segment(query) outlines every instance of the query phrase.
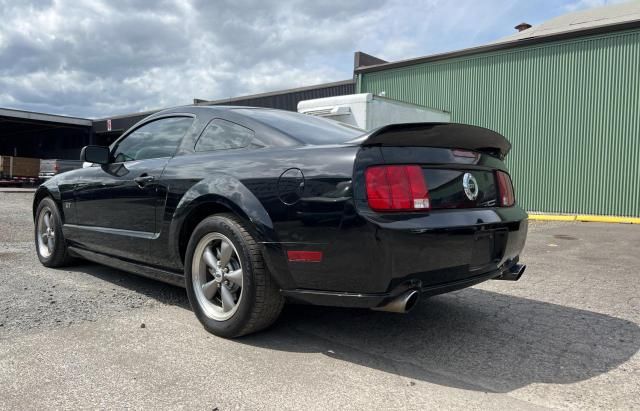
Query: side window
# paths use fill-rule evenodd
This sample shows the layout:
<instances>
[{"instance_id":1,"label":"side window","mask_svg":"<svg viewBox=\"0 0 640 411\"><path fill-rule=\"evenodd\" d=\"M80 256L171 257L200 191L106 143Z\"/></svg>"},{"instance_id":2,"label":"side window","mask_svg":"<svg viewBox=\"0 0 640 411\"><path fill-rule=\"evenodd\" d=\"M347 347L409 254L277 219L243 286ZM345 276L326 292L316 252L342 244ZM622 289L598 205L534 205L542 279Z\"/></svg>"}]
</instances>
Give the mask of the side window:
<instances>
[{"instance_id":1,"label":"side window","mask_svg":"<svg viewBox=\"0 0 640 411\"><path fill-rule=\"evenodd\" d=\"M154 158L168 157L173 156L182 138L193 122L193 118L189 117L173 117L169 118L163 118L147 124L137 129L122 140L112 149L112 154L115 162L121 162Z\"/></svg>"},{"instance_id":2,"label":"side window","mask_svg":"<svg viewBox=\"0 0 640 411\"><path fill-rule=\"evenodd\" d=\"M254 131L234 123L220 119L213 119L207 126L198 140L195 145L195 151L198 152L244 148L254 144Z\"/></svg>"}]
</instances>

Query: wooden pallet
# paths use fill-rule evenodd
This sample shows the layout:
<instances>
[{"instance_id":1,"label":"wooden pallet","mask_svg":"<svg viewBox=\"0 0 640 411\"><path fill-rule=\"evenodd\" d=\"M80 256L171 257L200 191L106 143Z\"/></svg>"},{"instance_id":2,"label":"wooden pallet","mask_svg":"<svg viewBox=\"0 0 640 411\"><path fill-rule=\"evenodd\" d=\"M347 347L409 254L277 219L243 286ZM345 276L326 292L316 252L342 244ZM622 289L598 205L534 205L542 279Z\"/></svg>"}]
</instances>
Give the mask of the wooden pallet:
<instances>
[{"instance_id":1,"label":"wooden pallet","mask_svg":"<svg viewBox=\"0 0 640 411\"><path fill-rule=\"evenodd\" d=\"M40 168L40 159L22 157L0 156L0 180L6 180L18 178L29 179L38 179Z\"/></svg>"}]
</instances>

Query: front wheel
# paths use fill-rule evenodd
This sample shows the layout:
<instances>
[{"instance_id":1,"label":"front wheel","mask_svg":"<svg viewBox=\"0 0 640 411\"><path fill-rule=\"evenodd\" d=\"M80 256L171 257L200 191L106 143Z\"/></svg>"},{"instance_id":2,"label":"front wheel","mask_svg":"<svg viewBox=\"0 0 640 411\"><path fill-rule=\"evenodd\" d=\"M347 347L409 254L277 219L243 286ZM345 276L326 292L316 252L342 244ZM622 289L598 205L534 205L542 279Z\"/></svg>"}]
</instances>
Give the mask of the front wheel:
<instances>
[{"instance_id":1,"label":"front wheel","mask_svg":"<svg viewBox=\"0 0 640 411\"><path fill-rule=\"evenodd\" d=\"M282 309L284 300L265 266L259 245L244 222L232 214L221 214L206 218L195 229L188 244L185 261L185 279L187 292L193 311L206 330L216 335L229 338L245 335L266 328L276 320Z\"/></svg>"},{"instance_id":2,"label":"front wheel","mask_svg":"<svg viewBox=\"0 0 640 411\"><path fill-rule=\"evenodd\" d=\"M35 242L37 254L40 261L45 267L60 267L68 265L73 261L72 257L68 255L67 247L62 230L62 218L55 202L50 197L46 197L39 202L36 212L35 225Z\"/></svg>"}]
</instances>

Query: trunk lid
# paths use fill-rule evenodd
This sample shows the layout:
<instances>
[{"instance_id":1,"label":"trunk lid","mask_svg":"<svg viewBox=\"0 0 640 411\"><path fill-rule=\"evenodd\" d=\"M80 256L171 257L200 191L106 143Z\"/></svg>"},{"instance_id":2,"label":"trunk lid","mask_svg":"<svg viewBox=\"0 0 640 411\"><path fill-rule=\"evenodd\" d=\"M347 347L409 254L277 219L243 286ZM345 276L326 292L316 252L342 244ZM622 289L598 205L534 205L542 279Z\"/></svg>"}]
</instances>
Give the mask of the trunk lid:
<instances>
[{"instance_id":1,"label":"trunk lid","mask_svg":"<svg viewBox=\"0 0 640 411\"><path fill-rule=\"evenodd\" d=\"M383 127L354 141L362 147L356 162L356 179L369 188L369 192L358 189L359 182L355 187L356 199L368 199L374 192L371 188L372 180L367 170L380 165L390 166L387 184L391 198L396 194L398 185L412 185L394 177L393 167L400 165L411 167L419 166L427 188L429 206L421 210L416 207L412 210L402 209L394 210L392 206L385 209L373 207L379 211L402 211L425 212L436 210L499 207L501 200L501 188L497 177L498 173L507 171L503 160L510 150L511 144L500 134L484 128L460 124L427 123L397 124ZM385 182L378 178L375 182L375 194L378 198L385 196ZM358 169L366 176L362 181L358 179ZM395 205L393 197L389 202Z\"/></svg>"},{"instance_id":2,"label":"trunk lid","mask_svg":"<svg viewBox=\"0 0 640 411\"><path fill-rule=\"evenodd\" d=\"M431 209L478 208L481 207L495 207L498 202L498 190L494 173L493 171L481 170L474 169L466 170L439 168L423 168L423 174L428 187L431 206ZM465 189L465 175L468 181L471 174L477 188L477 192L473 189Z\"/></svg>"}]
</instances>

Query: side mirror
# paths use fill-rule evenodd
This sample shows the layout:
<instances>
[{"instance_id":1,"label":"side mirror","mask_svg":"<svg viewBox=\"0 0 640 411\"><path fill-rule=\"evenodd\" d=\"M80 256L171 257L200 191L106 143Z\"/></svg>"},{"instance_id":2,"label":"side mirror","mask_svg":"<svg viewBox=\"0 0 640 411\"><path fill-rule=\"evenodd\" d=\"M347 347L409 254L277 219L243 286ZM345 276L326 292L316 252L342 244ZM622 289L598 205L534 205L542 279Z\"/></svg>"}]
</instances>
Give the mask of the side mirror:
<instances>
[{"instance_id":1,"label":"side mirror","mask_svg":"<svg viewBox=\"0 0 640 411\"><path fill-rule=\"evenodd\" d=\"M104 146L90 145L82 148L80 155L80 160L84 162L100 164L109 164L109 154L110 156L109 148Z\"/></svg>"}]
</instances>

